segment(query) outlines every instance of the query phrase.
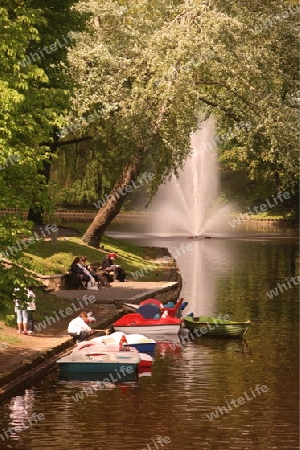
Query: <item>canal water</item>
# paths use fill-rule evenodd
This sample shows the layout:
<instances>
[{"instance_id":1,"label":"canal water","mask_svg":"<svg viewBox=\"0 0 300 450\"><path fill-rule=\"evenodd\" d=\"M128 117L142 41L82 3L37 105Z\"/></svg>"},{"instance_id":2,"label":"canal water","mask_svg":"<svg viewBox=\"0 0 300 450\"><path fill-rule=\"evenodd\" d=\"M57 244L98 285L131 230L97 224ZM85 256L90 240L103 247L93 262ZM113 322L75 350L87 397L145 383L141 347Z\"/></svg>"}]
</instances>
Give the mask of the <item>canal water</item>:
<instances>
[{"instance_id":1,"label":"canal water","mask_svg":"<svg viewBox=\"0 0 300 450\"><path fill-rule=\"evenodd\" d=\"M103 449L116 450L290 450L299 448L299 283L296 278L299 274L298 241L290 237L252 235L235 238L214 237L200 240L174 239L147 239L141 236L137 241L141 244L168 247L176 259L183 277L182 295L188 303L185 312L200 315L229 315L232 320L251 320L251 327L243 340L198 338L180 340L178 346L161 338L156 351L155 360L151 374L128 384L107 385L101 390L95 382L62 381L56 372L24 390L0 405L0 448L27 450ZM121 236L133 240L133 235Z\"/></svg>"}]
</instances>

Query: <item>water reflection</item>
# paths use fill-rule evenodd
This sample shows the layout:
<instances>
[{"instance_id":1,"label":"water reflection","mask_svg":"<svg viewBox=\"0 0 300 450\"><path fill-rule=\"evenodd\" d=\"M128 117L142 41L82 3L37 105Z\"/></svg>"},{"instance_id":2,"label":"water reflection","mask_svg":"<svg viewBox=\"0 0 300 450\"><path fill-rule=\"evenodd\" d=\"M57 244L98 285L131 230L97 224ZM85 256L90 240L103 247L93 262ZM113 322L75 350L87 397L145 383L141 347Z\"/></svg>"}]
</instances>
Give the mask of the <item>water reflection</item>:
<instances>
[{"instance_id":1,"label":"water reflection","mask_svg":"<svg viewBox=\"0 0 300 450\"><path fill-rule=\"evenodd\" d=\"M26 389L24 395L20 395L13 397L9 404L10 413L9 414L10 420L8 429L9 427L12 431L11 436L12 439L20 439L20 434L30 426L28 420L32 416L34 404L34 391L31 389Z\"/></svg>"},{"instance_id":2,"label":"water reflection","mask_svg":"<svg viewBox=\"0 0 300 450\"><path fill-rule=\"evenodd\" d=\"M177 260L185 280L182 294L189 303L190 310L227 314L237 320L251 318L252 324L244 340L236 339L206 339L202 337L183 342L178 339L159 339L151 376L141 376L137 382L96 390L78 401L74 400L83 387L83 382L62 382L55 374L48 380L43 380L30 391L29 402L16 397L0 406L0 429L5 429L13 424L20 423L21 416L12 415L11 405L30 414L42 412L46 419L18 434L17 438L1 442L1 449L78 449L141 450L149 445L153 447L159 436L171 438L163 450L288 450L298 449L299 439L299 363L299 291L297 286L284 292L272 300L265 294L278 282L298 273L297 242L268 241L262 242L213 240L196 242L190 254ZM180 246L180 241L160 241L160 246ZM267 391L254 397L257 386L267 386ZM218 417L211 414L219 411ZM92 389L93 385L84 384Z\"/></svg>"}]
</instances>

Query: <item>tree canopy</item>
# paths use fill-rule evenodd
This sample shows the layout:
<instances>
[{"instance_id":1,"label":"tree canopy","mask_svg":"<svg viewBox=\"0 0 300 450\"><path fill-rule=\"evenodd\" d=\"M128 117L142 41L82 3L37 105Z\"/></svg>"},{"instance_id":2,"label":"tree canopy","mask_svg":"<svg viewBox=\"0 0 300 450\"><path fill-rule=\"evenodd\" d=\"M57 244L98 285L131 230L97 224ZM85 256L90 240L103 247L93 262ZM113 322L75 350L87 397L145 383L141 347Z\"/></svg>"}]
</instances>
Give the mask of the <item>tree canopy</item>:
<instances>
[{"instance_id":1,"label":"tree canopy","mask_svg":"<svg viewBox=\"0 0 300 450\"><path fill-rule=\"evenodd\" d=\"M68 0L63 2L56 0L2 0L0 8L1 34L0 69L0 166L1 208L27 208L33 204L45 206L49 200L43 169L52 158L53 126L77 137L88 133L95 136L93 145L80 147L88 164L80 171L75 186L70 187L76 196L76 186L85 188L82 197L96 202L107 196L107 203L100 208L90 233L97 245L105 228L119 211L130 189L125 188L145 174L152 174L147 185L150 200L160 184L179 171L191 151L190 136L211 114L216 118L219 147L219 158L223 166L232 171L244 171L249 179L257 183L273 181L274 189L296 190L298 183L299 103L297 25L299 5L293 0L267 0L233 2L192 0L143 1L113 0ZM0 248L15 242L20 234L28 231L16 216L10 215L0 220ZM66 169L70 171L66 157Z\"/></svg>"},{"instance_id":2,"label":"tree canopy","mask_svg":"<svg viewBox=\"0 0 300 450\"><path fill-rule=\"evenodd\" d=\"M245 170L249 178L255 181L272 180L276 189L293 189L298 183L298 106L291 99L297 97L298 81L297 20L298 6L292 2L259 0L231 3L214 0L208 2L168 0L162 3L158 1L102 1L91 0L78 3L79 12L91 13L90 30L83 33L70 53L70 72L77 84L68 121L83 120L83 125L77 132L91 128L95 132L96 143L105 160L113 161L115 166L111 187L116 183L111 193L140 173L147 171L155 174L150 187L150 197L154 194L158 186L181 168L190 151L190 136L204 119L213 114L216 120L218 133L227 136L220 146L220 162L231 170ZM113 218L103 210L102 225ZM100 117L90 122L86 120L95 110ZM117 213L121 207L119 201L117 206L109 205Z\"/></svg>"}]
</instances>

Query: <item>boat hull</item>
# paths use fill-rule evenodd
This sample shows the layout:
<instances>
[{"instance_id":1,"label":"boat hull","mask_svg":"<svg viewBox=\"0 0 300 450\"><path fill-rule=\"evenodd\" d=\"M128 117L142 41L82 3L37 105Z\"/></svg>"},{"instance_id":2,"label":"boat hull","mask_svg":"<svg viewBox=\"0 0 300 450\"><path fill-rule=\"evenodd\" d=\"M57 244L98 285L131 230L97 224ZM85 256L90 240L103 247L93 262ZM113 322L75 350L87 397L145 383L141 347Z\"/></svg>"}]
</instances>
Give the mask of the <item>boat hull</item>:
<instances>
[{"instance_id":1,"label":"boat hull","mask_svg":"<svg viewBox=\"0 0 300 450\"><path fill-rule=\"evenodd\" d=\"M178 334L181 328L182 320L171 316L158 318L144 317L138 313L132 313L123 316L111 325L115 332L121 332L127 334L158 335L156 334L165 335L174 334ZM152 308L156 309L156 307L152 305Z\"/></svg>"},{"instance_id":2,"label":"boat hull","mask_svg":"<svg viewBox=\"0 0 300 450\"><path fill-rule=\"evenodd\" d=\"M117 332L110 335L96 338L90 340L85 343L87 344L81 343L79 346L79 350L82 346L86 347L90 347L96 345L100 345L104 343L110 346L116 345L120 348L120 341L122 337L125 337L127 342L126 345L130 345L128 346L135 349L139 352L145 354L150 354L151 356L155 353L156 343L154 339L147 338L140 334L133 334L126 336L126 334ZM123 341L123 348L126 344Z\"/></svg>"},{"instance_id":3,"label":"boat hull","mask_svg":"<svg viewBox=\"0 0 300 450\"><path fill-rule=\"evenodd\" d=\"M124 352L120 352L121 354L116 357L112 354L106 355L91 352L89 355L72 354L64 357L57 361L57 363L60 373L61 378L69 380L74 380L85 381L89 380L93 381L98 380L107 380L111 383L117 383L136 380L138 376L138 367L140 360L139 355L125 355Z\"/></svg>"},{"instance_id":4,"label":"boat hull","mask_svg":"<svg viewBox=\"0 0 300 450\"><path fill-rule=\"evenodd\" d=\"M121 372L122 366L121 364L109 367L99 369L99 368L94 365L86 363L80 365L76 364L71 365L69 364L59 364L60 378L65 380L72 381L104 381L109 380L110 383L118 383L134 381L138 380L138 366L134 365L127 366L127 369L130 369L130 373L125 372L125 375Z\"/></svg>"},{"instance_id":5,"label":"boat hull","mask_svg":"<svg viewBox=\"0 0 300 450\"><path fill-rule=\"evenodd\" d=\"M154 343L139 343L129 344L131 345L129 346L134 348L141 353L149 354L151 355L155 353L156 343L156 342Z\"/></svg>"},{"instance_id":6,"label":"boat hull","mask_svg":"<svg viewBox=\"0 0 300 450\"><path fill-rule=\"evenodd\" d=\"M242 338L246 333L251 325L251 321L243 322L236 322L228 321L221 323L217 319L211 318L205 318L201 317L199 318L185 317L183 319L184 325L189 331L194 332L196 336L217 337Z\"/></svg>"},{"instance_id":7,"label":"boat hull","mask_svg":"<svg viewBox=\"0 0 300 450\"><path fill-rule=\"evenodd\" d=\"M126 334L138 333L148 335L163 335L178 334L181 328L180 324L160 324L156 325L130 325L126 326L118 325L113 325L114 331L120 331ZM129 345L133 346L132 344Z\"/></svg>"}]
</instances>

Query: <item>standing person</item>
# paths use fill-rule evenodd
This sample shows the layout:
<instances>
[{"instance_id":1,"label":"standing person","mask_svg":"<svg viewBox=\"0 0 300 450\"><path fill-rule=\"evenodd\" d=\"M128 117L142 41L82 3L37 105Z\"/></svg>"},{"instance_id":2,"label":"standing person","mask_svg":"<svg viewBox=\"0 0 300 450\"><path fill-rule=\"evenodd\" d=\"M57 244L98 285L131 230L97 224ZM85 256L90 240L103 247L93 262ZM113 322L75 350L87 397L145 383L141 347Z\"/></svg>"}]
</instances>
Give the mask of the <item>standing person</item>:
<instances>
[{"instance_id":1,"label":"standing person","mask_svg":"<svg viewBox=\"0 0 300 450\"><path fill-rule=\"evenodd\" d=\"M18 332L20 334L28 335L28 310L27 312L28 303L27 288L24 286L20 285L20 287L16 287L13 292L13 301L15 305L15 310L17 318Z\"/></svg>"},{"instance_id":2,"label":"standing person","mask_svg":"<svg viewBox=\"0 0 300 450\"><path fill-rule=\"evenodd\" d=\"M74 337L72 339L78 343L84 340L91 334L93 330L91 328L87 323L89 322L89 318L86 311L84 309L79 315L79 316L72 320L71 321L68 326L68 334Z\"/></svg>"},{"instance_id":3,"label":"standing person","mask_svg":"<svg viewBox=\"0 0 300 450\"><path fill-rule=\"evenodd\" d=\"M34 324L33 313L36 309L36 305L35 300L36 296L32 289L32 286L29 286L27 290L27 295L29 300L27 308L28 314L28 334L32 334L34 331Z\"/></svg>"}]
</instances>

